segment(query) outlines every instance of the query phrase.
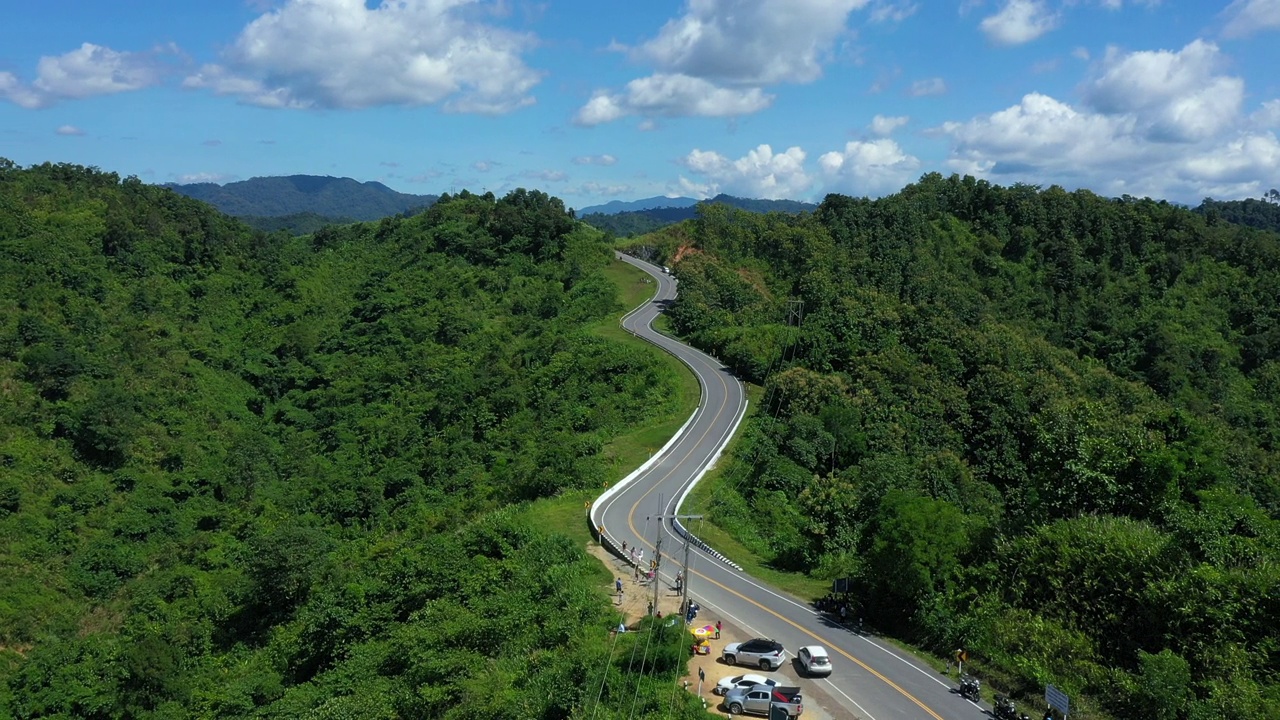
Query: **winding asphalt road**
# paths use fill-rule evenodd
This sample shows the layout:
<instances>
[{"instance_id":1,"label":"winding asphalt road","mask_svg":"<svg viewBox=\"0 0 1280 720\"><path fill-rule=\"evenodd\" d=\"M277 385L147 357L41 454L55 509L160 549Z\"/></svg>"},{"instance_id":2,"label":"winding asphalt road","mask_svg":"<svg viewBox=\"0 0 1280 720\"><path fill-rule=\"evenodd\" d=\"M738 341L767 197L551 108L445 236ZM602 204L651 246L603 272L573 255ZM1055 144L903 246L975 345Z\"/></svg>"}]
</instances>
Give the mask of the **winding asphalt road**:
<instances>
[{"instance_id":1,"label":"winding asphalt road","mask_svg":"<svg viewBox=\"0 0 1280 720\"><path fill-rule=\"evenodd\" d=\"M833 672L829 679L805 680L802 686L815 682L844 712L828 707L832 714L869 720L976 720L988 716L983 708L952 693L953 683L915 658L870 635L861 635L834 623L785 591L757 581L709 552L696 549L690 554L689 593L704 609L703 617L721 617L757 637L771 637L783 643L792 659L800 646L821 643L832 653ZM650 324L676 294L676 282L659 267L621 254L618 258L649 273L657 282L657 292L651 300L623 318L623 328L666 350L691 368L703 389L700 404L680 434L623 486L605 494L592 508L592 521L618 553L621 542L644 549L645 567L653 557L658 537L662 537L661 577L670 582L683 559L683 537L671 521L658 518L675 514L688 489L708 470L736 429L747 409L746 390L730 371L712 357L653 330Z\"/></svg>"}]
</instances>

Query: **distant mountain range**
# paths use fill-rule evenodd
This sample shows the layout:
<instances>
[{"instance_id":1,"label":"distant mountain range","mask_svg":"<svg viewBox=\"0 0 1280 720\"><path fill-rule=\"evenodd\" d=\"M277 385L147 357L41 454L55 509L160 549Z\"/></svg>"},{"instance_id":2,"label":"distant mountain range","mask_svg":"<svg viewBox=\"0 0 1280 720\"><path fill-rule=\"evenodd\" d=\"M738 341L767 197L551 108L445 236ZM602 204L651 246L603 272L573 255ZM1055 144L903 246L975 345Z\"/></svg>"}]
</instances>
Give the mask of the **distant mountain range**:
<instances>
[{"instance_id":1,"label":"distant mountain range","mask_svg":"<svg viewBox=\"0 0 1280 720\"><path fill-rule=\"evenodd\" d=\"M602 205L591 206L579 209L576 214L581 217L591 214L599 214L610 215L625 212L641 211L659 208L683 208L695 206L699 201L693 198L684 197L655 196L629 202L617 200L611 201Z\"/></svg>"},{"instance_id":2,"label":"distant mountain range","mask_svg":"<svg viewBox=\"0 0 1280 720\"><path fill-rule=\"evenodd\" d=\"M721 194L708 200L700 201L683 197L672 198L656 197L625 203L614 201L605 205L585 208L578 212L578 217L588 224L619 236L631 236L644 234L666 226L696 217L697 206L700 202L724 204L752 212L773 212L796 213L812 211L817 208L816 204L790 200L767 200L742 198ZM641 205L660 202L670 203L665 205L652 205L648 208L634 209L613 209L633 205Z\"/></svg>"},{"instance_id":3,"label":"distant mountain range","mask_svg":"<svg viewBox=\"0 0 1280 720\"><path fill-rule=\"evenodd\" d=\"M227 214L244 219L276 218L295 216L306 218L311 226L319 219L331 222L367 221L421 209L434 203L439 196L400 193L376 181L360 182L350 178L304 175L261 177L220 185L212 183L165 184L181 194L206 202ZM281 227L291 228L288 222Z\"/></svg>"}]
</instances>

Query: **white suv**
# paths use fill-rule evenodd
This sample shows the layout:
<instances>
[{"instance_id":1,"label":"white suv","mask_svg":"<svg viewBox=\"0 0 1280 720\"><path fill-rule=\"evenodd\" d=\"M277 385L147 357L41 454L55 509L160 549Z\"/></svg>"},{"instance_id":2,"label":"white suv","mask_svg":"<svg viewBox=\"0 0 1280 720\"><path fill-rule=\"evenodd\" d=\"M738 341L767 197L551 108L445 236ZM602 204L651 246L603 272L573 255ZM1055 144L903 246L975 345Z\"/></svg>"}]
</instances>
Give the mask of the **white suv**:
<instances>
[{"instance_id":1,"label":"white suv","mask_svg":"<svg viewBox=\"0 0 1280 720\"><path fill-rule=\"evenodd\" d=\"M740 664L751 666L757 666L766 672L782 666L786 659L786 652L782 644L770 639L757 638L741 643L732 643L725 646L722 652L722 657L727 665Z\"/></svg>"},{"instance_id":2,"label":"white suv","mask_svg":"<svg viewBox=\"0 0 1280 720\"><path fill-rule=\"evenodd\" d=\"M831 665L829 655L826 649L821 646L813 645L803 647L797 652L797 657L806 674L813 676L825 676L831 674Z\"/></svg>"}]
</instances>

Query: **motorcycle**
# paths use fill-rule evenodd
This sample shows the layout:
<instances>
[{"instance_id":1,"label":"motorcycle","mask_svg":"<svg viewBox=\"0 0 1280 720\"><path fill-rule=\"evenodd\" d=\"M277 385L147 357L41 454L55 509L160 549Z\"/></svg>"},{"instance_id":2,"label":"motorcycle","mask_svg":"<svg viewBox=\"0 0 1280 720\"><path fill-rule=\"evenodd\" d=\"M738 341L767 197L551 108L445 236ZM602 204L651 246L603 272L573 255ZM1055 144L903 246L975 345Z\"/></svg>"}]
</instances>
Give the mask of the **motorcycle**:
<instances>
[{"instance_id":1,"label":"motorcycle","mask_svg":"<svg viewBox=\"0 0 1280 720\"><path fill-rule=\"evenodd\" d=\"M980 681L976 678L966 674L960 679L960 683L958 691L960 695L976 703L979 702L980 692Z\"/></svg>"},{"instance_id":2,"label":"motorcycle","mask_svg":"<svg viewBox=\"0 0 1280 720\"><path fill-rule=\"evenodd\" d=\"M997 694L993 704L993 715L996 720L1019 720L1014 702L1009 698L1003 695Z\"/></svg>"}]
</instances>

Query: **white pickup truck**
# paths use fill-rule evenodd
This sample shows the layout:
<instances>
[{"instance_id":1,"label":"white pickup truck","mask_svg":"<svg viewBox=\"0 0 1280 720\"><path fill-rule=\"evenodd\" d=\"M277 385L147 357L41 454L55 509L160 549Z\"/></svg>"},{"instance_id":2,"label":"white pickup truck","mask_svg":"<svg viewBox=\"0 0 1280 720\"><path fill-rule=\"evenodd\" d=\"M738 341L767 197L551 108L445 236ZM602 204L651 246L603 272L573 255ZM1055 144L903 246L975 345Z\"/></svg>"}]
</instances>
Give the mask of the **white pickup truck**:
<instances>
[{"instance_id":1,"label":"white pickup truck","mask_svg":"<svg viewBox=\"0 0 1280 720\"><path fill-rule=\"evenodd\" d=\"M803 699L799 687L772 686L761 684L750 688L734 688L725 697L724 703L730 714L752 713L769 717L773 707L779 707L786 711L788 717L793 718L799 717L803 711Z\"/></svg>"}]
</instances>

